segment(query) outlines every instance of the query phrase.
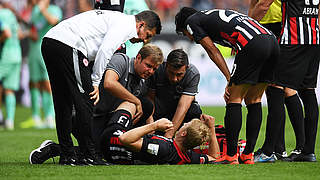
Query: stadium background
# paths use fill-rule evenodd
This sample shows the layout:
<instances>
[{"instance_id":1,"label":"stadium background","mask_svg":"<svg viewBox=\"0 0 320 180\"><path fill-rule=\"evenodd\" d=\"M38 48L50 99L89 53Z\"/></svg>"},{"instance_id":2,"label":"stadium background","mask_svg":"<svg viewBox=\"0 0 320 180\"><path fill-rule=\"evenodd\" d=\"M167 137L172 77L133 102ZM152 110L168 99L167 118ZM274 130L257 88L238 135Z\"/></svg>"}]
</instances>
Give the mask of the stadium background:
<instances>
[{"instance_id":1,"label":"stadium background","mask_svg":"<svg viewBox=\"0 0 320 180\"><path fill-rule=\"evenodd\" d=\"M181 6L191 6L197 9L227 8L236 10L245 14L247 14L247 10L249 6L249 0L172 0L146 0L152 10L155 10L160 16L162 21L163 29L160 35L156 36L151 42L160 46L163 51L165 56L173 49L178 48L183 48L187 53L191 62L201 71L201 78L199 88L199 93L196 97L200 104L208 106L224 105L223 95L226 82L224 78L215 65L209 58L205 51L198 45L189 41L186 37L177 36L175 32L174 16ZM87 10L93 5L94 0L54 0L55 4L61 7L64 13L64 18L70 17L82 11ZM29 108L30 105L30 96L28 86L28 68L26 62L26 53L28 49L27 40L22 40L22 46L24 58L24 62L22 68L21 90L18 93L18 101ZM219 46L219 47L227 61L228 67L231 68L233 63L233 58L230 54L230 49ZM3 0L10 2L18 11L22 11L26 4L27 0ZM266 99L264 95L263 100L263 104L266 105ZM320 94L319 88L315 91Z\"/></svg>"},{"instance_id":2,"label":"stadium background","mask_svg":"<svg viewBox=\"0 0 320 180\"><path fill-rule=\"evenodd\" d=\"M212 61L209 58L207 54L201 46L189 41L187 38L176 35L175 31L174 16L179 9L184 6L191 6L197 9L227 8L236 10L246 14L249 4L249 0L169 0L146 0L150 8L158 13L162 21L163 29L160 35L158 35L150 42L159 46L163 50L165 57L172 49L179 48L183 48L187 53L191 62L201 71L201 78L199 88L199 93L196 97L200 104L208 106L224 105L223 95L226 82L222 74ZM21 88L17 94L17 100L23 105L28 107L30 106L29 77L27 62L28 42L27 38L21 41L24 56L21 74ZM93 5L94 0L54 0L54 3L62 8L64 16L64 19L72 16L82 11L90 9ZM27 2L27 0L2 0L10 3L19 12L23 12ZM230 48L219 47L227 61L229 68L231 68L233 63L233 58L230 54ZM27 27L22 24L22 29L27 30ZM264 97L264 105L266 101Z\"/></svg>"},{"instance_id":3,"label":"stadium background","mask_svg":"<svg viewBox=\"0 0 320 180\"><path fill-rule=\"evenodd\" d=\"M278 162L270 164L257 164L253 166L243 165L233 166L223 165L219 166L203 165L169 166L165 165L161 166L120 166L98 167L73 167L57 166L52 159L42 165L35 165L31 166L28 161L28 157L31 150L39 146L42 141L46 139L50 139L57 141L55 130L49 129L22 129L17 125L31 115L31 109L18 105L16 113L16 127L15 131L1 131L0 146L0 179L98 179L136 180L147 179L205 179L203 180L213 179L319 179L320 175L319 171L320 163L296 163ZM189 4L199 9L226 8L238 10L243 13L247 13L247 9L249 0L163 0L169 2L179 2L174 7L170 7L162 22L163 28L162 34L154 38L153 43L157 44L163 49L165 56L173 48L183 48L188 54L192 63L198 67L201 73L201 80L197 100L203 105L207 105L203 108L204 112L215 116L218 124L223 124L224 110L223 92L226 83L222 75L211 60L208 57L202 48L182 37L177 36L174 31L174 24L173 17L179 7ZM78 13L80 8L86 0L56 0L56 3L64 10L64 19ZM28 88L28 76L27 65L24 64L22 74L21 89L18 94L20 95L19 101L24 105L30 106ZM287 117L286 136L287 153L295 148L295 137L288 118ZM261 147L264 141L266 113L266 107L263 107L263 121L256 148ZM9 2L18 10L23 8L27 0L1 0ZM227 62L230 68L233 63L233 58L228 56L230 53L230 49L223 49L223 53L227 58ZM320 147L319 141L316 142L316 156L320 157L319 151ZM25 56L27 51L26 41L22 41L24 54ZM240 132L240 138L245 138L245 129ZM159 8L154 5L150 8L159 12ZM243 119L245 119L246 112L246 108L243 108ZM150 0L153 3L157 2L162 0ZM243 121L243 128L245 128L245 120ZM28 60L24 57L24 63Z\"/></svg>"}]
</instances>

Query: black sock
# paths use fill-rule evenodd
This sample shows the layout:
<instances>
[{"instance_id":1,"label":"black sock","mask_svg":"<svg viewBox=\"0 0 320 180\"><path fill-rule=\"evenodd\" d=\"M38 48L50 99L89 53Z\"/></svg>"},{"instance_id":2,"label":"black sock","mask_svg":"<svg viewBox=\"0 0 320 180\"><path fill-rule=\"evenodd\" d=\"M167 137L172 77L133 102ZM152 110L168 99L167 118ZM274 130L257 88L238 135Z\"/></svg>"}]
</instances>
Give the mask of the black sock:
<instances>
[{"instance_id":1,"label":"black sock","mask_svg":"<svg viewBox=\"0 0 320 180\"><path fill-rule=\"evenodd\" d=\"M101 153L105 155L106 150L107 152L106 148L108 148L110 139L111 138L113 133L116 131L120 130L121 131L125 131L129 130L132 126L132 119L131 114L130 112L126 110L121 109L116 111L115 111L109 121L106 127L101 135L99 139L99 142L97 148L99 153L101 154Z\"/></svg>"},{"instance_id":2,"label":"black sock","mask_svg":"<svg viewBox=\"0 0 320 180\"><path fill-rule=\"evenodd\" d=\"M269 156L275 151L275 145L278 139L280 128L281 122L282 124L285 119L284 98L284 91L281 89L270 86L269 86L266 91L268 106L267 126L266 129L265 140L263 145L261 149L262 149L263 153Z\"/></svg>"},{"instance_id":3,"label":"black sock","mask_svg":"<svg viewBox=\"0 0 320 180\"><path fill-rule=\"evenodd\" d=\"M302 149L305 143L304 121L303 116L303 112L302 105L299 98L297 94L294 95L286 98L285 97L285 102L290 120L296 137L296 149Z\"/></svg>"},{"instance_id":4,"label":"black sock","mask_svg":"<svg viewBox=\"0 0 320 180\"><path fill-rule=\"evenodd\" d=\"M305 129L305 145L303 151L303 153L307 154L314 153L317 130L318 124L319 112L316 94L314 89L307 89L305 90L300 90L298 91L299 95L302 100L304 105L305 115L304 121Z\"/></svg>"},{"instance_id":5,"label":"black sock","mask_svg":"<svg viewBox=\"0 0 320 180\"><path fill-rule=\"evenodd\" d=\"M227 149L227 155L232 156L234 156L237 152L237 146L239 134L241 128L242 122L242 115L241 104L237 103L231 103L226 105L226 112L224 120L225 127L226 129Z\"/></svg>"},{"instance_id":6,"label":"black sock","mask_svg":"<svg viewBox=\"0 0 320 180\"><path fill-rule=\"evenodd\" d=\"M126 129L128 129L132 127L132 120L131 113L129 111L122 109L118 109L120 110L115 111L110 119L110 120L107 126L110 126L112 124L118 124L122 126Z\"/></svg>"},{"instance_id":7,"label":"black sock","mask_svg":"<svg viewBox=\"0 0 320 180\"><path fill-rule=\"evenodd\" d=\"M261 125L262 119L262 111L261 102L257 103L247 105L248 114L247 112L246 131L246 145L245 149L243 153L247 155L253 152L259 133Z\"/></svg>"},{"instance_id":8,"label":"black sock","mask_svg":"<svg viewBox=\"0 0 320 180\"><path fill-rule=\"evenodd\" d=\"M279 131L278 138L275 143L274 152L281 153L282 155L282 152L286 151L285 144L285 117L284 115L284 120L279 123Z\"/></svg>"}]
</instances>

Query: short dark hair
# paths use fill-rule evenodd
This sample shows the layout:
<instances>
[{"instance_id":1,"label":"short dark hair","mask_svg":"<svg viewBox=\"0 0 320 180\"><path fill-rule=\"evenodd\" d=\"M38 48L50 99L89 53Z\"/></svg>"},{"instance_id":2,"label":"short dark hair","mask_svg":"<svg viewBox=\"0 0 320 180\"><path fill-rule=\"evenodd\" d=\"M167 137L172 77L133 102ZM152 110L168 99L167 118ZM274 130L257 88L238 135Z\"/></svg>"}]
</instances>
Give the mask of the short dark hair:
<instances>
[{"instance_id":1,"label":"short dark hair","mask_svg":"<svg viewBox=\"0 0 320 180\"><path fill-rule=\"evenodd\" d=\"M135 16L137 21L145 21L149 29L157 28L156 29L156 34L160 34L160 32L162 28L160 19L158 15L154 12L150 10L146 10L141 12L136 15Z\"/></svg>"},{"instance_id":2,"label":"short dark hair","mask_svg":"<svg viewBox=\"0 0 320 180\"><path fill-rule=\"evenodd\" d=\"M167 64L176 69L182 68L181 67L186 65L187 67L189 64L189 62L187 54L181 49L176 49L172 51L168 54L167 59Z\"/></svg>"},{"instance_id":3,"label":"short dark hair","mask_svg":"<svg viewBox=\"0 0 320 180\"><path fill-rule=\"evenodd\" d=\"M186 25L185 22L187 19L189 17L197 12L197 10L193 8L189 7L184 7L176 14L175 19L176 29L176 33L179 34L182 32L186 29Z\"/></svg>"},{"instance_id":4,"label":"short dark hair","mask_svg":"<svg viewBox=\"0 0 320 180\"><path fill-rule=\"evenodd\" d=\"M161 50L158 46L157 46L149 43L145 45L139 50L138 54L142 55L141 56L141 61L150 56L151 56L151 57L153 61L154 62L159 65L163 63L163 54Z\"/></svg>"}]
</instances>

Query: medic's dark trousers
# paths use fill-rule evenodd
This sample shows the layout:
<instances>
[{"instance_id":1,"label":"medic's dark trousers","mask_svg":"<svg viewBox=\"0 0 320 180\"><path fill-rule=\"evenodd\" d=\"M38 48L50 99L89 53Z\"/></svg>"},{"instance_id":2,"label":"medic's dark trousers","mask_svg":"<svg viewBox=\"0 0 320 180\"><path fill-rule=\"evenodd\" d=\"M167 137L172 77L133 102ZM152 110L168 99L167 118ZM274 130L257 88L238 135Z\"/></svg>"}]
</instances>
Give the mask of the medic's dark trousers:
<instances>
[{"instance_id":1,"label":"medic's dark trousers","mask_svg":"<svg viewBox=\"0 0 320 180\"><path fill-rule=\"evenodd\" d=\"M94 155L95 153L94 144L92 138L92 125L93 103L94 101L90 99L89 93L93 91L91 76L91 70L88 65L88 61L84 55L79 51L71 47L53 39L48 38L44 38L41 47L42 55L45 62L49 77L52 90L56 119L56 127L58 139L62 152L61 156L70 156L74 155L71 133L75 134L81 150L86 155ZM77 113L76 123L72 124L72 113L73 105Z\"/></svg>"}]
</instances>

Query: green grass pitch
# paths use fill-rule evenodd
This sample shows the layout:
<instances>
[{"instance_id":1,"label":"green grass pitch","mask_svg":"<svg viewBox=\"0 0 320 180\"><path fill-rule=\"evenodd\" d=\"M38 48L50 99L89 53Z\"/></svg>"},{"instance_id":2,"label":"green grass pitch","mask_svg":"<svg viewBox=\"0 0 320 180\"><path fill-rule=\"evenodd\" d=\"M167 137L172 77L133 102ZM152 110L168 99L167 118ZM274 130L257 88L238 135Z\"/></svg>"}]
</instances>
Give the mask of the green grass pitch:
<instances>
[{"instance_id":1,"label":"green grass pitch","mask_svg":"<svg viewBox=\"0 0 320 180\"><path fill-rule=\"evenodd\" d=\"M30 165L28 161L29 154L34 148L38 147L43 140L50 139L57 141L56 130L20 129L18 124L30 116L30 110L24 107L18 106L16 113L15 131L0 130L0 179L94 179L112 179L121 180L162 179L166 180L173 179L177 179L181 180L188 179L196 180L205 179L278 179L320 179L320 147L319 138L317 139L316 148L316 154L319 162L313 163L296 163L280 162L264 164L246 165L184 165L180 166L176 165L171 166L167 165L143 165L129 166L123 165L92 167L85 166L81 167L76 167L62 166L54 164L53 160L48 160L45 164L39 165ZM288 153L295 148L295 137L290 123L287 119L286 126L286 145ZM224 111L224 107L204 107L204 112L212 115L216 117L216 123L223 124ZM257 142L256 149L261 146L264 140L266 113L266 108L264 108L262 128ZM243 122L240 137L245 139L245 119L246 109L243 107ZM58 157L54 160L57 164Z\"/></svg>"}]
</instances>

